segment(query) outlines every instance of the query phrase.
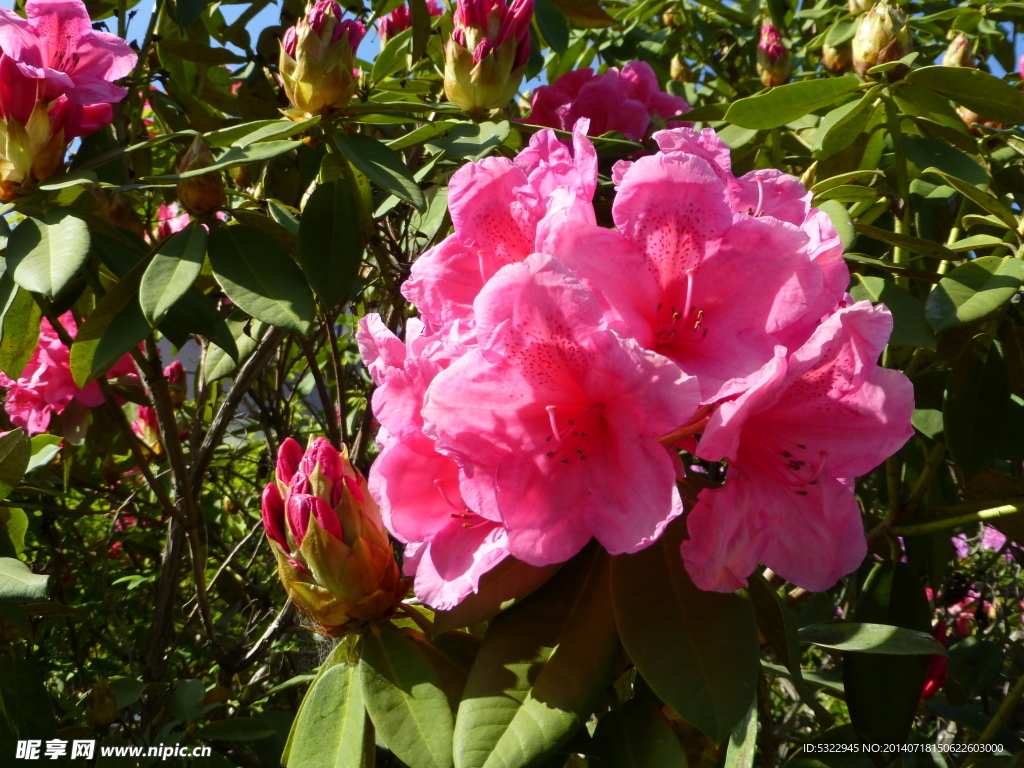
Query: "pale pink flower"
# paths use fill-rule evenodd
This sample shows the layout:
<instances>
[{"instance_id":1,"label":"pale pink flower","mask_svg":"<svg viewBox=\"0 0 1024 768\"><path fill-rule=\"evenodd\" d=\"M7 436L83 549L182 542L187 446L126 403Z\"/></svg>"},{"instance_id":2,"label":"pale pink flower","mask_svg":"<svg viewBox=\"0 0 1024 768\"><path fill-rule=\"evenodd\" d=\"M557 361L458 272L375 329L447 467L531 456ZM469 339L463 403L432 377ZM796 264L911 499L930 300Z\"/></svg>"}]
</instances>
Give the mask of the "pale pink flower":
<instances>
[{"instance_id":1,"label":"pale pink flower","mask_svg":"<svg viewBox=\"0 0 1024 768\"><path fill-rule=\"evenodd\" d=\"M1006 543L1007 537L1000 531L992 526L986 525L983 530L979 546L980 550L996 551L1001 550ZM971 548L966 534L959 534L951 539L958 558L964 559L970 554ZM1011 554L1007 553L1006 558L1012 558Z\"/></svg>"},{"instance_id":2,"label":"pale pink flower","mask_svg":"<svg viewBox=\"0 0 1024 768\"><path fill-rule=\"evenodd\" d=\"M620 70L613 67L596 76L590 68L571 71L557 79L553 84L537 88L533 96L530 115L524 122L569 131L581 117L590 119L588 134L597 136L614 130L635 141L643 140L652 124L657 128L665 127L665 121L691 110L685 99L662 92L653 69L644 61L631 61ZM689 125L683 122L671 121L666 124L672 127Z\"/></svg>"},{"instance_id":3,"label":"pale pink flower","mask_svg":"<svg viewBox=\"0 0 1024 768\"><path fill-rule=\"evenodd\" d=\"M636 551L656 540L668 522L683 511L675 484L676 466L657 438L688 419L698 404L697 384L670 361L604 329L603 313L596 299L564 265L550 257L538 254L498 271L473 303L480 345L437 375L428 389L423 412L426 434L435 440L438 451L455 457L462 467L461 493L476 513L490 520L501 519L508 531L508 547L513 556L536 566L568 560L594 536L612 554Z\"/></svg>"},{"instance_id":4,"label":"pale pink flower","mask_svg":"<svg viewBox=\"0 0 1024 768\"><path fill-rule=\"evenodd\" d=\"M135 66L137 56L126 41L112 34L93 30L88 11L81 0L28 0L25 8L27 19L7 9L0 9L0 46L6 55L17 61L18 68L26 77L44 82L41 98L48 101L64 94L76 105L94 105L101 102L119 102L128 91L112 82L129 74Z\"/></svg>"},{"instance_id":5,"label":"pale pink flower","mask_svg":"<svg viewBox=\"0 0 1024 768\"><path fill-rule=\"evenodd\" d=\"M389 39L412 26L412 18L409 6L404 4L382 17L378 22L378 31L382 44L386 43ZM430 17L436 17L443 15L443 9L436 0L426 0L426 4Z\"/></svg>"},{"instance_id":6,"label":"pale pink flower","mask_svg":"<svg viewBox=\"0 0 1024 768\"><path fill-rule=\"evenodd\" d=\"M70 351L62 342L48 320L44 318L40 326L39 343L17 381L0 372L0 386L7 389L4 407L14 425L25 429L29 435L45 432L49 426L51 417L61 415L74 400L87 407L99 406L104 400L96 383L91 383L81 390L74 382L69 366ZM134 368L130 355L126 355L106 374L111 377L134 373ZM58 319L72 338L77 332L77 326L70 311Z\"/></svg>"},{"instance_id":7,"label":"pale pink flower","mask_svg":"<svg viewBox=\"0 0 1024 768\"><path fill-rule=\"evenodd\" d=\"M704 490L686 521L691 538L682 545L683 558L695 583L703 589L730 591L741 587L760 560L790 582L816 592L827 589L840 577L856 568L867 552L860 513L849 479L869 471L901 447L912 434L909 418L914 406L912 385L901 373L876 366L876 361L891 332L892 319L887 309L862 302L838 311L822 323L807 342L791 355L778 346L775 357L751 378L729 387L744 393L720 404L710 419L696 452L700 457L714 461L728 459L730 469L723 489Z\"/></svg>"},{"instance_id":8,"label":"pale pink flower","mask_svg":"<svg viewBox=\"0 0 1024 768\"><path fill-rule=\"evenodd\" d=\"M157 212L157 239L162 240L184 229L191 221L189 214L181 210L180 205L175 201L168 204L159 204Z\"/></svg>"}]
</instances>

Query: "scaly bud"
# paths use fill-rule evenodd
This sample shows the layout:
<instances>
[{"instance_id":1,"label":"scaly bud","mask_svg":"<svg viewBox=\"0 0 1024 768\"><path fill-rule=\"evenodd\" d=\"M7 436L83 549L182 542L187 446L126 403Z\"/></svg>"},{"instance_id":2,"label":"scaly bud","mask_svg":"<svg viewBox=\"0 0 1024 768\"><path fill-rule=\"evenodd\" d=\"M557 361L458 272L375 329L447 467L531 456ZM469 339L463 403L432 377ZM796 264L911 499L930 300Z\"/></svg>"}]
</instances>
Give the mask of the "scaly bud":
<instances>
[{"instance_id":1,"label":"scaly bud","mask_svg":"<svg viewBox=\"0 0 1024 768\"><path fill-rule=\"evenodd\" d=\"M824 67L833 72L840 73L849 69L853 65L852 50L852 45L850 41L846 41L837 47L833 47L825 44L822 49L822 59Z\"/></svg>"},{"instance_id":2,"label":"scaly bud","mask_svg":"<svg viewBox=\"0 0 1024 768\"><path fill-rule=\"evenodd\" d=\"M338 452L326 439L314 439L303 454L295 440L285 439L277 456L276 481L265 488L262 500L263 525L279 565L279 574L289 596L325 635L341 636L353 621L376 621L390 616L407 591L409 581L401 577L378 507L369 495L364 477L349 463L346 452Z\"/></svg>"},{"instance_id":3,"label":"scaly bud","mask_svg":"<svg viewBox=\"0 0 1024 768\"><path fill-rule=\"evenodd\" d=\"M198 216L210 215L226 206L226 197L224 181L219 171L213 172L179 180L177 184L177 191L181 204L190 214ZM209 149L202 140L201 136L197 136L179 164L179 173L202 169L213 164L215 159Z\"/></svg>"},{"instance_id":4,"label":"scaly bud","mask_svg":"<svg viewBox=\"0 0 1024 768\"><path fill-rule=\"evenodd\" d=\"M448 99L464 110L478 113L503 106L511 101L519 87L530 53L529 29L534 9L533 0L514 0L507 7L504 0L458 0L454 16L454 29L445 49L444 91Z\"/></svg>"},{"instance_id":5,"label":"scaly bud","mask_svg":"<svg viewBox=\"0 0 1024 768\"><path fill-rule=\"evenodd\" d=\"M848 6L850 14L857 15L869 12L873 4L873 0L848 0Z\"/></svg>"},{"instance_id":6,"label":"scaly bud","mask_svg":"<svg viewBox=\"0 0 1024 768\"><path fill-rule=\"evenodd\" d=\"M863 78L867 78L867 70L875 66L901 59L913 51L913 41L905 14L896 6L890 4L888 0L882 0L873 7L869 13L861 18L852 45L853 59L856 72Z\"/></svg>"},{"instance_id":7,"label":"scaly bud","mask_svg":"<svg viewBox=\"0 0 1024 768\"><path fill-rule=\"evenodd\" d=\"M762 27L757 52L757 69L762 83L765 87L769 88L784 84L789 80L791 72L790 55L782 41L782 36L778 29L768 21Z\"/></svg>"},{"instance_id":8,"label":"scaly bud","mask_svg":"<svg viewBox=\"0 0 1024 768\"><path fill-rule=\"evenodd\" d=\"M964 33L959 32L950 43L944 55L941 63L945 66L962 67L974 68L976 64L972 42Z\"/></svg>"},{"instance_id":9,"label":"scaly bud","mask_svg":"<svg viewBox=\"0 0 1024 768\"><path fill-rule=\"evenodd\" d=\"M85 700L85 709L86 719L89 725L94 728L107 727L119 718L119 710L114 692L106 680L102 678L90 691Z\"/></svg>"},{"instance_id":10,"label":"scaly bud","mask_svg":"<svg viewBox=\"0 0 1024 768\"><path fill-rule=\"evenodd\" d=\"M365 33L364 25L356 19L343 19L342 7L332 0L321 0L307 7L307 15L284 33L279 62L279 69L285 92L295 109L286 112L291 118L304 119L310 115L327 114L346 105L356 90L358 73L355 68L356 51Z\"/></svg>"},{"instance_id":11,"label":"scaly bud","mask_svg":"<svg viewBox=\"0 0 1024 768\"><path fill-rule=\"evenodd\" d=\"M160 455L163 451L160 435L159 425L155 409L150 406L139 405L137 409L137 418L131 422L132 431L139 439L143 446L150 455Z\"/></svg>"},{"instance_id":12,"label":"scaly bud","mask_svg":"<svg viewBox=\"0 0 1024 768\"><path fill-rule=\"evenodd\" d=\"M681 82L693 82L693 76L691 68L684 58L680 54L676 54L673 58L670 65L670 75L671 79Z\"/></svg>"}]
</instances>

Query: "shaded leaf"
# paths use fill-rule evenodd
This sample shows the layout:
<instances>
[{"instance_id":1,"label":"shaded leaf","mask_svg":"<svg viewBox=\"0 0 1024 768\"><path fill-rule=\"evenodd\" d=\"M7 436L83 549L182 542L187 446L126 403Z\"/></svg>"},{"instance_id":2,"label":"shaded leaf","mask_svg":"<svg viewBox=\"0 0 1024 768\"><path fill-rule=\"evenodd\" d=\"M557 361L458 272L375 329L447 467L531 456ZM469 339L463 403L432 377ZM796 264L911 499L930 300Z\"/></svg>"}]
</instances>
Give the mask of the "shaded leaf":
<instances>
[{"instance_id":1,"label":"shaded leaf","mask_svg":"<svg viewBox=\"0 0 1024 768\"><path fill-rule=\"evenodd\" d=\"M927 299L925 306L926 317L931 326L937 331L974 321L989 315L1011 299L1024 282L1024 262L1013 257L984 256L960 265L943 277Z\"/></svg>"},{"instance_id":2,"label":"shaded leaf","mask_svg":"<svg viewBox=\"0 0 1024 768\"><path fill-rule=\"evenodd\" d=\"M1024 124L1024 95L1019 87L1012 86L999 78L982 70L968 67L927 66L911 71L905 78L907 83L921 87L945 97L988 119L1013 125Z\"/></svg>"},{"instance_id":3,"label":"shaded leaf","mask_svg":"<svg viewBox=\"0 0 1024 768\"><path fill-rule=\"evenodd\" d=\"M32 601L45 600L47 596L48 576L34 574L24 562L13 558L0 557L0 600L25 601Z\"/></svg>"},{"instance_id":4,"label":"shaded leaf","mask_svg":"<svg viewBox=\"0 0 1024 768\"><path fill-rule=\"evenodd\" d=\"M87 225L73 210L66 208L57 208L44 213L40 218L26 218L16 226L9 240L7 251L7 267L17 284L29 291L53 297L68 284L85 262L89 251L90 237Z\"/></svg>"},{"instance_id":5,"label":"shaded leaf","mask_svg":"<svg viewBox=\"0 0 1024 768\"><path fill-rule=\"evenodd\" d=\"M338 663L330 667L317 678L303 699L302 706L293 724L286 753L282 761L287 768L359 768L373 765L373 728L369 723L364 704L358 664Z\"/></svg>"},{"instance_id":6,"label":"shaded leaf","mask_svg":"<svg viewBox=\"0 0 1024 768\"><path fill-rule=\"evenodd\" d=\"M299 240L299 260L309 284L328 307L334 307L346 301L349 296L361 265L364 249L363 232L359 220L358 205L351 186L344 178L319 185L306 201L300 221Z\"/></svg>"},{"instance_id":7,"label":"shaded leaf","mask_svg":"<svg viewBox=\"0 0 1024 768\"><path fill-rule=\"evenodd\" d=\"M174 234L162 243L150 262L141 280L139 301L145 318L152 325L156 325L163 316L185 293L200 274L206 256L207 230L203 225L194 223L183 230Z\"/></svg>"},{"instance_id":8,"label":"shaded leaf","mask_svg":"<svg viewBox=\"0 0 1024 768\"><path fill-rule=\"evenodd\" d=\"M834 623L814 624L799 629L799 641L842 651L855 651L889 655L946 655L945 649L930 633L896 626L869 623L838 622Z\"/></svg>"},{"instance_id":9,"label":"shaded leaf","mask_svg":"<svg viewBox=\"0 0 1024 768\"><path fill-rule=\"evenodd\" d=\"M980 333L969 341L954 364L948 380L943 411L943 433L951 454L965 478L969 479L983 470L994 457L1006 424L1006 416L1011 400L1008 374L1001 343Z\"/></svg>"},{"instance_id":10,"label":"shaded leaf","mask_svg":"<svg viewBox=\"0 0 1024 768\"><path fill-rule=\"evenodd\" d=\"M397 197L408 202L421 212L426 211L426 202L422 191L399 154L379 141L363 134L354 134L338 132L333 135L335 143L351 164L376 184Z\"/></svg>"}]
</instances>

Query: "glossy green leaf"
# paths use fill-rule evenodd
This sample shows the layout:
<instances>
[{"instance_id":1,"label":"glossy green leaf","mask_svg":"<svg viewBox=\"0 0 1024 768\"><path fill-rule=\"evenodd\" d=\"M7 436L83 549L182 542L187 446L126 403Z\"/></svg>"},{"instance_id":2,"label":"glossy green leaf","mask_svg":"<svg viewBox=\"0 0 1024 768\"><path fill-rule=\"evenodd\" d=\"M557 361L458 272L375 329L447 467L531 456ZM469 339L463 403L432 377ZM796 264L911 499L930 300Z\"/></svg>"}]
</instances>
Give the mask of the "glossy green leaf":
<instances>
[{"instance_id":1,"label":"glossy green leaf","mask_svg":"<svg viewBox=\"0 0 1024 768\"><path fill-rule=\"evenodd\" d=\"M299 121L285 120L272 121L234 139L231 143L231 147L243 148L261 142L284 139L309 130L321 120L319 115L308 119Z\"/></svg>"},{"instance_id":2,"label":"glossy green leaf","mask_svg":"<svg viewBox=\"0 0 1024 768\"><path fill-rule=\"evenodd\" d=\"M48 464L56 457L60 450L63 440L62 436L44 433L33 436L30 441L31 455L25 472L29 472Z\"/></svg>"},{"instance_id":3,"label":"glossy green leaf","mask_svg":"<svg viewBox=\"0 0 1024 768\"><path fill-rule=\"evenodd\" d=\"M397 71L405 65L405 55L412 33L412 29L405 29L388 39L375 59L371 73L371 79L374 83L378 83Z\"/></svg>"},{"instance_id":4,"label":"glossy green leaf","mask_svg":"<svg viewBox=\"0 0 1024 768\"><path fill-rule=\"evenodd\" d=\"M687 764L685 749L651 697L634 697L619 708L601 717L597 725L592 746L593 754L600 756L601 768L686 768Z\"/></svg>"},{"instance_id":5,"label":"glossy green leaf","mask_svg":"<svg viewBox=\"0 0 1024 768\"><path fill-rule=\"evenodd\" d=\"M15 429L0 437L0 501L4 500L19 483L27 470L31 454L31 445L23 430Z\"/></svg>"},{"instance_id":6,"label":"glossy green leaf","mask_svg":"<svg viewBox=\"0 0 1024 768\"><path fill-rule=\"evenodd\" d=\"M939 243L894 232L865 224L858 223L854 225L857 232L861 234L888 244L901 247L932 258L946 260L957 260L957 255Z\"/></svg>"},{"instance_id":7,"label":"glossy green leaf","mask_svg":"<svg viewBox=\"0 0 1024 768\"><path fill-rule=\"evenodd\" d=\"M414 65L422 58L429 43L432 27L432 17L425 0L409 0L411 24L413 34L410 49L410 61Z\"/></svg>"},{"instance_id":8,"label":"glossy green leaf","mask_svg":"<svg viewBox=\"0 0 1024 768\"><path fill-rule=\"evenodd\" d=\"M864 652L886 655L946 655L945 649L930 633L889 625L866 623L836 622L810 625L799 630L799 641L837 650Z\"/></svg>"},{"instance_id":9,"label":"glossy green leaf","mask_svg":"<svg viewBox=\"0 0 1024 768\"><path fill-rule=\"evenodd\" d=\"M375 624L364 638L359 670L366 709L380 739L408 768L452 768L454 719L450 692L446 690L445 678L457 669L416 633L398 629L389 624Z\"/></svg>"},{"instance_id":10,"label":"glossy green leaf","mask_svg":"<svg viewBox=\"0 0 1024 768\"><path fill-rule=\"evenodd\" d=\"M542 588L492 620L468 678L459 708L455 731L455 768L493 768L532 764L556 752L586 722L610 684L621 650L615 629L608 586L608 557L600 547L590 546L568 563Z\"/></svg>"},{"instance_id":11,"label":"glossy green leaf","mask_svg":"<svg viewBox=\"0 0 1024 768\"><path fill-rule=\"evenodd\" d=\"M24 562L13 558L1 557L0 562L0 600L27 601L45 600L47 595L48 576L34 574Z\"/></svg>"},{"instance_id":12,"label":"glossy green leaf","mask_svg":"<svg viewBox=\"0 0 1024 768\"><path fill-rule=\"evenodd\" d=\"M28 363L38 343L40 323L43 315L40 307L28 291L14 286L12 296L3 316L2 324L3 334L0 338L0 369L11 378L17 380ZM7 272L0 280L1 283L11 280Z\"/></svg>"},{"instance_id":13,"label":"glossy green leaf","mask_svg":"<svg viewBox=\"0 0 1024 768\"><path fill-rule=\"evenodd\" d=\"M926 301L925 310L927 321L937 331L978 320L994 312L1007 302L1020 288L1024 279L1024 262L1013 257L984 256L961 265L943 277Z\"/></svg>"},{"instance_id":14,"label":"glossy green leaf","mask_svg":"<svg viewBox=\"0 0 1024 768\"><path fill-rule=\"evenodd\" d=\"M88 226L73 210L66 208L55 208L36 218L26 218L16 226L10 238L7 250L7 266L17 284L29 291L53 297L68 284L85 262L89 251L90 238Z\"/></svg>"},{"instance_id":15,"label":"glossy green leaf","mask_svg":"<svg viewBox=\"0 0 1024 768\"><path fill-rule=\"evenodd\" d=\"M150 262L141 280L139 300L145 318L152 325L156 325L168 310L184 295L199 275L206 257L207 231L203 225L193 224L183 230L174 234L162 243Z\"/></svg>"},{"instance_id":16,"label":"glossy green leaf","mask_svg":"<svg viewBox=\"0 0 1024 768\"><path fill-rule=\"evenodd\" d=\"M366 714L358 664L339 663L332 666L317 678L304 697L301 708L293 724L284 765L288 768L370 768L373 764L373 729Z\"/></svg>"},{"instance_id":17,"label":"glossy green leaf","mask_svg":"<svg viewBox=\"0 0 1024 768\"><path fill-rule=\"evenodd\" d=\"M426 210L426 202L422 191L399 154L379 141L363 134L354 134L340 132L333 134L335 143L351 164L376 184L390 193L411 204L421 212Z\"/></svg>"},{"instance_id":18,"label":"glossy green leaf","mask_svg":"<svg viewBox=\"0 0 1024 768\"><path fill-rule=\"evenodd\" d=\"M599 0L552 0L553 4L562 12L570 23L578 27L592 29L609 27L618 23L601 6Z\"/></svg>"},{"instance_id":19,"label":"glossy green leaf","mask_svg":"<svg viewBox=\"0 0 1024 768\"><path fill-rule=\"evenodd\" d=\"M760 130L783 126L815 110L832 104L857 90L861 82L855 75L835 78L807 80L780 86L754 96L738 100L731 105L725 119L732 124L745 128Z\"/></svg>"},{"instance_id":20,"label":"glossy green leaf","mask_svg":"<svg viewBox=\"0 0 1024 768\"><path fill-rule=\"evenodd\" d=\"M364 250L363 232L360 224L357 203L351 186L344 178L319 185L306 201L300 221L299 242L300 264L311 287L328 307L335 307L347 300L360 269Z\"/></svg>"},{"instance_id":21,"label":"glossy green leaf","mask_svg":"<svg viewBox=\"0 0 1024 768\"><path fill-rule=\"evenodd\" d=\"M885 744L902 744L909 734L920 699L929 657L925 655L886 655L876 652L846 653L843 661L846 701L854 727L863 741ZM923 584L908 564L885 561L876 564L865 582L851 617L854 622L864 624L885 624L910 630L930 638L931 615ZM920 640L919 650L927 647L925 640Z\"/></svg>"},{"instance_id":22,"label":"glossy green leaf","mask_svg":"<svg viewBox=\"0 0 1024 768\"><path fill-rule=\"evenodd\" d=\"M146 265L144 261L128 273L101 299L86 321L79 329L71 348L70 365L72 375L78 387L83 387L103 374L123 356L147 337L152 329L143 314L139 301L139 286Z\"/></svg>"},{"instance_id":23,"label":"glossy green leaf","mask_svg":"<svg viewBox=\"0 0 1024 768\"><path fill-rule=\"evenodd\" d=\"M236 166L268 160L294 150L301 146L301 142L295 141L282 140L261 142L244 147L232 147L217 157L215 162L209 166L185 172L148 177L145 181L176 181L194 177Z\"/></svg>"},{"instance_id":24,"label":"glossy green leaf","mask_svg":"<svg viewBox=\"0 0 1024 768\"><path fill-rule=\"evenodd\" d=\"M266 328L265 323L246 317L231 317L226 321L228 329L234 340L235 350L234 356L216 344L208 349L204 362L204 377L207 383L211 383L229 375L254 352ZM245 315L240 311L237 315Z\"/></svg>"},{"instance_id":25,"label":"glossy green leaf","mask_svg":"<svg viewBox=\"0 0 1024 768\"><path fill-rule=\"evenodd\" d=\"M954 364L949 376L943 410L943 434L951 454L964 476L969 479L983 470L994 457L1003 432L1011 397L1008 373L1001 343L980 333L966 344Z\"/></svg>"},{"instance_id":26,"label":"glossy green leaf","mask_svg":"<svg viewBox=\"0 0 1024 768\"><path fill-rule=\"evenodd\" d=\"M215 276L227 295L242 309L257 319L301 335L306 333L315 313L313 296L299 266L275 243L246 225L216 226L210 233L207 247L209 260Z\"/></svg>"},{"instance_id":27,"label":"glossy green leaf","mask_svg":"<svg viewBox=\"0 0 1024 768\"><path fill-rule=\"evenodd\" d=\"M947 181L954 179L961 184L970 188L972 194L977 194L998 204L994 197L984 191L991 183L991 179L985 169L965 153L940 141L924 137L904 136L901 141L908 160L922 172L932 168L938 169L937 175ZM953 186L962 191L961 187L955 182Z\"/></svg>"},{"instance_id":28,"label":"glossy green leaf","mask_svg":"<svg viewBox=\"0 0 1024 768\"><path fill-rule=\"evenodd\" d=\"M955 174L948 172L944 169L928 168L962 194L996 217L1012 231L1016 231L1018 223L1014 214L1004 203L992 194L980 188L975 175L964 173L960 171ZM983 174L986 186L989 181L987 174Z\"/></svg>"},{"instance_id":29,"label":"glossy green leaf","mask_svg":"<svg viewBox=\"0 0 1024 768\"><path fill-rule=\"evenodd\" d=\"M951 100L990 120L1015 125L1024 124L1024 95L1019 87L1015 87L991 74L975 68L962 67L927 66L910 72L905 79L907 83L924 88Z\"/></svg>"},{"instance_id":30,"label":"glossy green leaf","mask_svg":"<svg viewBox=\"0 0 1024 768\"><path fill-rule=\"evenodd\" d=\"M698 590L686 572L679 550L686 523L677 519L654 545L631 555L614 557L611 574L616 623L625 649L646 682L662 700L715 741L722 741L745 715L754 697L759 668L758 632L751 600L738 595Z\"/></svg>"},{"instance_id":31,"label":"glossy green leaf","mask_svg":"<svg viewBox=\"0 0 1024 768\"><path fill-rule=\"evenodd\" d=\"M478 160L495 150L507 140L512 129L508 120L498 122L466 123L457 124L442 137L428 142L429 147L444 151L446 159L457 160Z\"/></svg>"},{"instance_id":32,"label":"glossy green leaf","mask_svg":"<svg viewBox=\"0 0 1024 768\"><path fill-rule=\"evenodd\" d=\"M856 301L868 300L875 304L884 304L893 314L893 330L890 340L891 344L913 347L921 347L934 350L936 346L936 336L925 318L924 305L920 300L898 285L892 277L865 276L854 272L850 289L851 294Z\"/></svg>"},{"instance_id":33,"label":"glossy green leaf","mask_svg":"<svg viewBox=\"0 0 1024 768\"><path fill-rule=\"evenodd\" d=\"M545 40L554 52L559 55L564 54L568 47L569 39L569 29L565 16L551 0L536 0L535 9L535 20L539 29Z\"/></svg>"},{"instance_id":34,"label":"glossy green leaf","mask_svg":"<svg viewBox=\"0 0 1024 768\"><path fill-rule=\"evenodd\" d=\"M758 721L756 704L752 703L745 717L736 726L730 735L724 768L753 768L757 750L757 721Z\"/></svg>"}]
</instances>

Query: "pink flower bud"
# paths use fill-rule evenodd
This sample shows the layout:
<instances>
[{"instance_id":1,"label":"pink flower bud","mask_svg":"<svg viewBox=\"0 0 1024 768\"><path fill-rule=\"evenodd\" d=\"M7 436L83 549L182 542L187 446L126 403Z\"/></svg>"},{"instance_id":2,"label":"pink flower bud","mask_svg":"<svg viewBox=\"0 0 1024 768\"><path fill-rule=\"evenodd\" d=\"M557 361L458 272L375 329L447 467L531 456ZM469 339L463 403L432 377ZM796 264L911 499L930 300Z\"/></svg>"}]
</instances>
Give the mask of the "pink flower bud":
<instances>
[{"instance_id":1,"label":"pink flower bud","mask_svg":"<svg viewBox=\"0 0 1024 768\"><path fill-rule=\"evenodd\" d=\"M450 100L466 111L480 112L504 106L512 99L519 87L530 52L529 28L534 9L533 0L514 0L506 7L504 0L458 0L454 16L454 30L445 49L445 93Z\"/></svg>"},{"instance_id":2,"label":"pink flower bud","mask_svg":"<svg viewBox=\"0 0 1024 768\"><path fill-rule=\"evenodd\" d=\"M789 81L791 70L789 52L783 43L781 33L768 21L762 27L757 52L757 67L760 78L764 86L769 88L784 84Z\"/></svg>"},{"instance_id":3,"label":"pink flower bud","mask_svg":"<svg viewBox=\"0 0 1024 768\"><path fill-rule=\"evenodd\" d=\"M407 5L402 5L380 19L378 23L378 32L383 44L399 33L411 27L412 19L410 10ZM426 5L430 16L435 17L443 15L443 10L436 0L427 0Z\"/></svg>"},{"instance_id":4,"label":"pink flower bud","mask_svg":"<svg viewBox=\"0 0 1024 768\"><path fill-rule=\"evenodd\" d=\"M303 457L303 451L300 444L292 438L286 438L282 443L278 452L276 467L276 476L278 481L286 486L290 484L294 475L298 470L301 461Z\"/></svg>"},{"instance_id":5,"label":"pink flower bud","mask_svg":"<svg viewBox=\"0 0 1024 768\"><path fill-rule=\"evenodd\" d=\"M180 408L184 403L187 395L186 374L183 364L180 360L176 360L164 369L164 375L167 381L171 402L176 408Z\"/></svg>"},{"instance_id":6,"label":"pink flower bud","mask_svg":"<svg viewBox=\"0 0 1024 768\"><path fill-rule=\"evenodd\" d=\"M290 549L287 542L284 500L279 489L275 483L271 483L266 486L262 495L262 517L266 534L270 539L286 550Z\"/></svg>"},{"instance_id":7,"label":"pink flower bud","mask_svg":"<svg viewBox=\"0 0 1024 768\"><path fill-rule=\"evenodd\" d=\"M942 59L942 65L947 66L975 68L976 64L972 42L964 33L959 32L950 43Z\"/></svg>"}]
</instances>

